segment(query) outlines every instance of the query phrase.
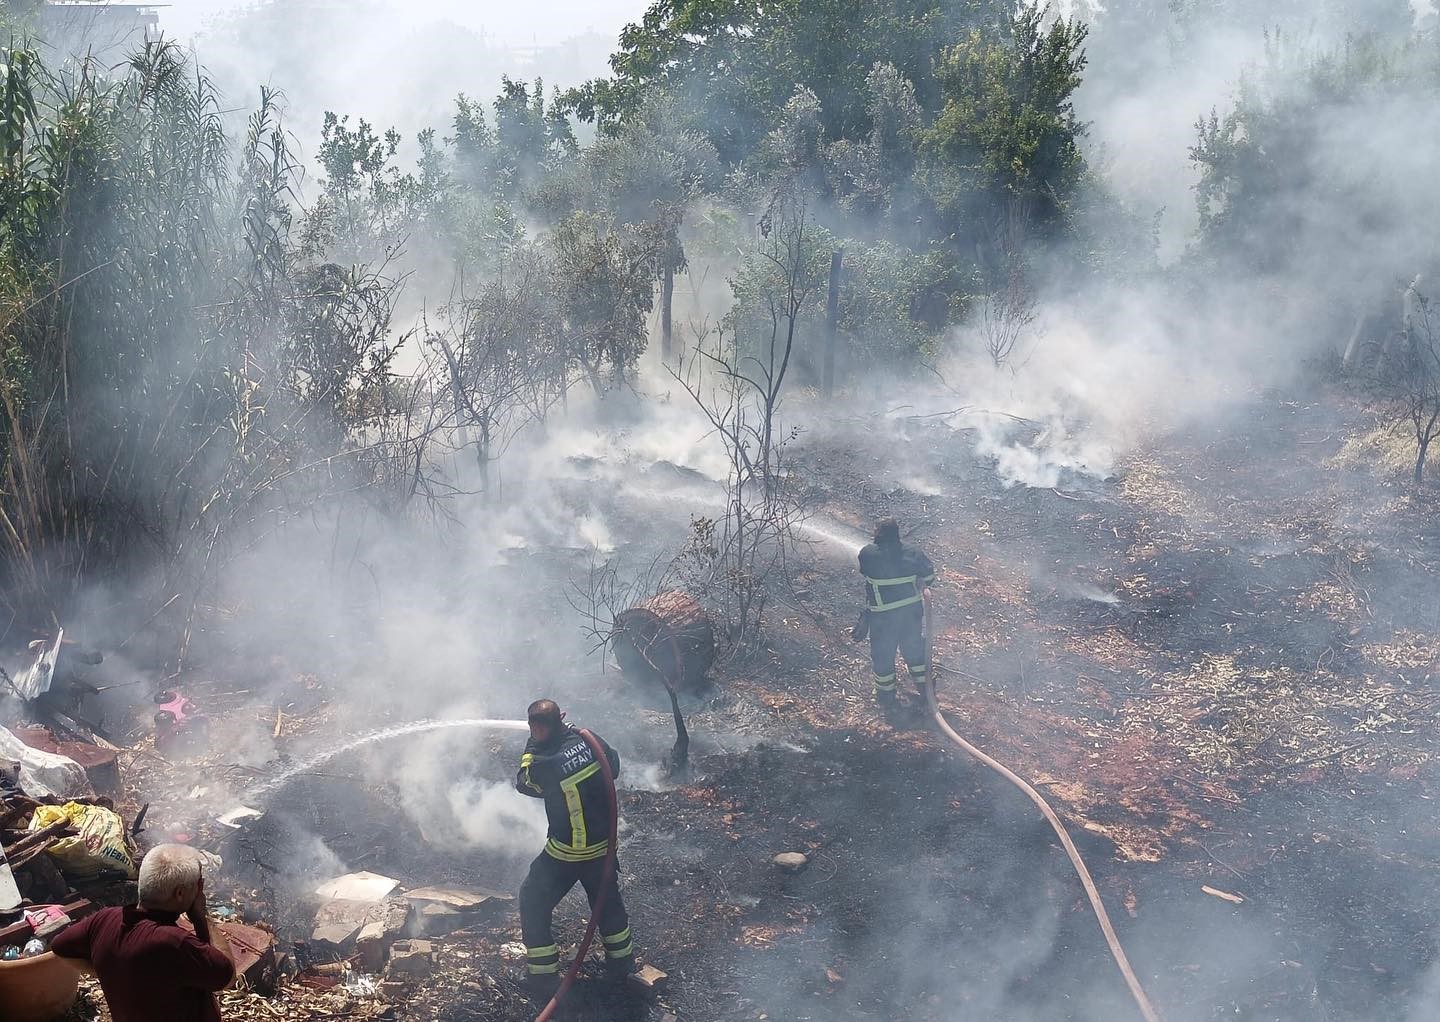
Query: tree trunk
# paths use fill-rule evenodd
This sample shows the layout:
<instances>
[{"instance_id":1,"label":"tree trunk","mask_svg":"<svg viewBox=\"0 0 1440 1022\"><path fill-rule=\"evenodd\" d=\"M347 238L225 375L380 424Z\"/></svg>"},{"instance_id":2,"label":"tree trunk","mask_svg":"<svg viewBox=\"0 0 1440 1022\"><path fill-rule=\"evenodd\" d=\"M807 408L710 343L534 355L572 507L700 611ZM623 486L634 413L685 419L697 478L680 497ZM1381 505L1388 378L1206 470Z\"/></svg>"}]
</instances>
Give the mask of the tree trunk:
<instances>
[{"instance_id":1,"label":"tree trunk","mask_svg":"<svg viewBox=\"0 0 1440 1022\"><path fill-rule=\"evenodd\" d=\"M673 353L673 322L672 318L674 286L674 268L667 265L662 278L661 305L661 351L662 359L667 365L670 361Z\"/></svg>"},{"instance_id":2,"label":"tree trunk","mask_svg":"<svg viewBox=\"0 0 1440 1022\"><path fill-rule=\"evenodd\" d=\"M838 317L839 289L843 256L843 249L832 251L827 302L826 340L823 358L822 391L824 397L829 398L833 396L835 368L835 360L838 337Z\"/></svg>"},{"instance_id":3,"label":"tree trunk","mask_svg":"<svg viewBox=\"0 0 1440 1022\"><path fill-rule=\"evenodd\" d=\"M482 498L485 503L493 505L496 501L491 490L490 476L491 456L491 441L489 424L488 419L480 422L481 438L477 448L477 460Z\"/></svg>"},{"instance_id":4,"label":"tree trunk","mask_svg":"<svg viewBox=\"0 0 1440 1022\"><path fill-rule=\"evenodd\" d=\"M456 421L460 449L462 450L470 444L466 405L463 395L463 385L460 364L447 340L441 336L436 336L446 360L449 373L453 409ZM480 472L483 488L487 475L488 452L484 443L477 450L477 464Z\"/></svg>"},{"instance_id":5,"label":"tree trunk","mask_svg":"<svg viewBox=\"0 0 1440 1022\"><path fill-rule=\"evenodd\" d=\"M1429 447L1434 438L1436 422L1440 420L1440 409L1435 414L1431 416L1428 427L1417 435L1418 446L1417 457L1414 472L1414 484L1417 491L1422 486L1423 475Z\"/></svg>"},{"instance_id":6,"label":"tree trunk","mask_svg":"<svg viewBox=\"0 0 1440 1022\"><path fill-rule=\"evenodd\" d=\"M1363 312L1356 316L1354 326L1343 353L1342 358L1342 366L1347 370L1352 368L1358 355L1364 327L1367 315Z\"/></svg>"}]
</instances>

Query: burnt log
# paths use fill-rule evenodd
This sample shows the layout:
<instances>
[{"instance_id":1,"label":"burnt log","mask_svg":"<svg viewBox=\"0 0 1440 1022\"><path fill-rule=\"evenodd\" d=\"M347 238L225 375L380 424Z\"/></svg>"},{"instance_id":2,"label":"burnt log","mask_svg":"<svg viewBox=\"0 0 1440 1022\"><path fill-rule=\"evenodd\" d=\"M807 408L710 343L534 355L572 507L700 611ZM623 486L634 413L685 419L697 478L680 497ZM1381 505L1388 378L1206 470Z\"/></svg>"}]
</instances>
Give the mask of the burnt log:
<instances>
[{"instance_id":1,"label":"burnt log","mask_svg":"<svg viewBox=\"0 0 1440 1022\"><path fill-rule=\"evenodd\" d=\"M701 689L717 654L713 626L702 606L689 594L676 590L659 594L639 605L617 614L611 634L611 644L622 672L636 681L659 681L668 689L691 692Z\"/></svg>"}]
</instances>

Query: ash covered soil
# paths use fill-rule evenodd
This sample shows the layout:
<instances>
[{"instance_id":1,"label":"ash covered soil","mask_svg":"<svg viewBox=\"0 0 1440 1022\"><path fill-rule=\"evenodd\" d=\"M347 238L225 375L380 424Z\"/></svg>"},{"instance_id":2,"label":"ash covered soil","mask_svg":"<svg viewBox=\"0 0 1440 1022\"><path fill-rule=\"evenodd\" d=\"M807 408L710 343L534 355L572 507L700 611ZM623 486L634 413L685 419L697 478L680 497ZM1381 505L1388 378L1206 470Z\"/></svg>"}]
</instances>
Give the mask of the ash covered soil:
<instances>
[{"instance_id":1,"label":"ash covered soil","mask_svg":"<svg viewBox=\"0 0 1440 1022\"><path fill-rule=\"evenodd\" d=\"M1440 507L1390 476L1364 412L1322 386L1302 398L1262 395L1225 427L1192 427L1131 451L1103 484L1061 474L1054 488L1003 487L963 431L942 420L879 418L843 442L809 436L796 456L812 505L834 523L858 527L892 513L940 567L935 639L942 703L955 728L1037 785L1065 819L1085 855L1136 970L1165 1019L1421 1019L1440 1015L1434 927L1440 916L1434 727L1440 706ZM654 745L628 749L620 862L640 954L671 974L659 1000L641 1003L588 972L559 1017L574 1019L1112 1019L1137 1017L1065 855L1024 796L947 745L922 721L896 729L871 709L866 651L845 638L859 597L851 553L816 543L773 608L765 651L717 671L716 690L691 702L692 774L665 784L643 769L668 746L668 715L607 674L559 686L573 718L605 733L633 727L638 697ZM286 827L322 835L346 867L387 873L408 886L448 882L515 890L534 849L444 847L420 829L401 785L376 784L351 756L283 787L263 825L227 851L230 897L290 941L304 935L304 919L266 857L292 854ZM440 940L435 976L388 999L286 988L274 1002L227 994L236 1018L372 1017L487 1022L534 1017L519 980L518 922L507 908ZM503 780L519 750L515 739L474 738L459 769ZM140 784L223 773L223 754L198 769L138 760ZM319 679L291 727L321 730L336 683ZM556 911L561 944L578 942L585 912L577 892ZM784 850L810 856L804 871L784 874L770 860Z\"/></svg>"}]
</instances>

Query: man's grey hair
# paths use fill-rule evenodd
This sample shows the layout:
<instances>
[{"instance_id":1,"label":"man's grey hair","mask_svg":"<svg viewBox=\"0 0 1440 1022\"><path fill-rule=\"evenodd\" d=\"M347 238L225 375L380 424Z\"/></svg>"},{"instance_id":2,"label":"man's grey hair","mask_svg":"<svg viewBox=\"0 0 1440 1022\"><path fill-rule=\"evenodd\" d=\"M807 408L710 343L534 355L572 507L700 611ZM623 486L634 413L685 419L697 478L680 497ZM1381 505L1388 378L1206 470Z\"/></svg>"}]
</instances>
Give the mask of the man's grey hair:
<instances>
[{"instance_id":1,"label":"man's grey hair","mask_svg":"<svg viewBox=\"0 0 1440 1022\"><path fill-rule=\"evenodd\" d=\"M167 906L174 898L177 888L195 888L201 878L201 858L195 849L182 844L162 844L151 849L143 858L138 874L138 901L143 906Z\"/></svg>"}]
</instances>

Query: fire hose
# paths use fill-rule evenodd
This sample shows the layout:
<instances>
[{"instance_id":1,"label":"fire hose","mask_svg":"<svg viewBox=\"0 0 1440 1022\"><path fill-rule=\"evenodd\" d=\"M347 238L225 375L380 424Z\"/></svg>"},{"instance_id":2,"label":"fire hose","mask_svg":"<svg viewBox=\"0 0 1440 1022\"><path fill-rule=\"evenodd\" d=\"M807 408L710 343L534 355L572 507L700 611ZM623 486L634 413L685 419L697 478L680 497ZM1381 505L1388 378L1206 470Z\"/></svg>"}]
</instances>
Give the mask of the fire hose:
<instances>
[{"instance_id":1,"label":"fire hose","mask_svg":"<svg viewBox=\"0 0 1440 1022\"><path fill-rule=\"evenodd\" d=\"M534 1022L549 1022L562 999L573 985L589 953L615 872L618 835L618 806L614 777L609 760L599 742L591 732L583 728L577 730L595 755L604 779L610 812L610 824L607 849L602 870L601 884L591 907L591 912L583 938L573 962L550 1000L536 1018Z\"/></svg>"},{"instance_id":2,"label":"fire hose","mask_svg":"<svg viewBox=\"0 0 1440 1022\"><path fill-rule=\"evenodd\" d=\"M1080 880L1113 957L1145 1022L1160 1022L1160 1018L1132 968L1110 920L1093 878L1059 817L1035 788L1007 767L966 740L950 726L939 706L933 675L925 687L930 712L943 734L966 753L1016 786L1037 806L1058 837ZM578 729L579 733L595 755L605 782L610 811L610 829L600 888L596 896L582 941L575 958L559 986L534 1022L549 1022L562 999L573 985L591 948L615 869L618 838L618 806L614 778L608 759L597 739L587 729ZM924 598L924 632L927 651L933 635L933 615L931 601L927 592Z\"/></svg>"},{"instance_id":3,"label":"fire hose","mask_svg":"<svg viewBox=\"0 0 1440 1022\"><path fill-rule=\"evenodd\" d=\"M1093 911L1116 963L1142 1016L1148 1022L1159 1022L1159 1017L1132 968L1115 932L1095 884L1080 854L1058 816L1036 789L1004 765L966 740L952 728L940 709L936 695L936 687L933 674L925 687L929 709L941 732L966 753L1016 786L1038 807L1058 837L1084 888ZM928 592L924 596L924 634L928 654L933 634L933 622L931 601ZM933 660L927 655L933 672Z\"/></svg>"}]
</instances>

